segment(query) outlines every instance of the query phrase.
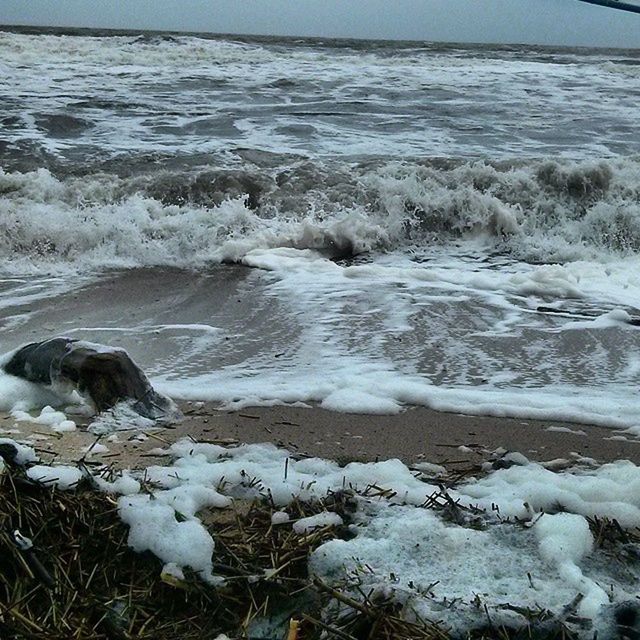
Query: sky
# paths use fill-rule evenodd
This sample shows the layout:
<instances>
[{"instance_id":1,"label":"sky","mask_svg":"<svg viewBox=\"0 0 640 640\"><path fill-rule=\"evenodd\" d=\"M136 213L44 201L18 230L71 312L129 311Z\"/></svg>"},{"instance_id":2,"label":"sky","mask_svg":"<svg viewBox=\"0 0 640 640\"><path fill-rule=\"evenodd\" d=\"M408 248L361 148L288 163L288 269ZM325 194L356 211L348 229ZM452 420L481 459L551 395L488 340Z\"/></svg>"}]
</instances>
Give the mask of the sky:
<instances>
[{"instance_id":1,"label":"sky","mask_svg":"<svg viewBox=\"0 0 640 640\"><path fill-rule=\"evenodd\" d=\"M0 0L0 24L41 25L164 30L203 31L222 33L394 39L460 42L526 43L561 45L640 47L640 15L586 4L575 0Z\"/></svg>"}]
</instances>

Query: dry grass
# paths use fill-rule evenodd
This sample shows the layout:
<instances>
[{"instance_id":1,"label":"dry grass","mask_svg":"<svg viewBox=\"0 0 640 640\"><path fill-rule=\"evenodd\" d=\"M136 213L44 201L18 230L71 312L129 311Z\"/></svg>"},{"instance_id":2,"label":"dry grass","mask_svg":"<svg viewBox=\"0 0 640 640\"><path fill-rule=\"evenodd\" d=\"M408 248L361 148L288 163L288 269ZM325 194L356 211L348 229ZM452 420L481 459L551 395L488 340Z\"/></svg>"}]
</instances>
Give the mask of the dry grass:
<instances>
[{"instance_id":1,"label":"dry grass","mask_svg":"<svg viewBox=\"0 0 640 640\"><path fill-rule=\"evenodd\" d=\"M216 638L222 631L234 637L246 637L254 620L281 610L284 602L303 602L296 614L318 615L320 602L307 574L308 555L321 544L341 533L334 527L325 527L304 535L296 534L290 526L272 525L271 517L276 508L266 499L249 504L240 502L230 509L203 514L203 521L216 541L214 572L226 578L226 585L220 589L209 587L188 571L184 582L166 583L160 578L162 563L150 554L137 554L127 547L128 528L118 519L116 500L93 490L89 483L64 492L29 481L21 468L13 467L0 474L0 637L4 639L117 639L179 640ZM314 505L295 502L287 508L293 519L317 513L330 506L333 510L346 512L350 508L347 494L334 494ZM15 542L13 532L17 530L33 541L33 550L23 552ZM313 637L312 625L302 624L298 638Z\"/></svg>"},{"instance_id":2,"label":"dry grass","mask_svg":"<svg viewBox=\"0 0 640 640\"><path fill-rule=\"evenodd\" d=\"M165 640L214 639L222 632L233 638L254 638L262 640L318 640L323 637L350 640L498 640L573 638L568 623L576 611L570 607L559 617L543 610L529 610L504 605L521 615L524 625L513 629L494 625L487 610L486 624L455 638L445 626L422 619L392 598L362 591L351 583L335 588L308 574L309 555L327 540L354 536L350 528L329 526L304 534L295 533L290 522L326 510L336 512L349 524L358 507L358 498L348 490L332 493L316 503L293 501L286 509L291 521L273 525L272 516L277 509L268 497L252 502L236 501L232 508L201 513L200 518L215 540L214 572L227 580L224 587L215 589L185 570L185 581L164 581L161 576L162 563L150 554L137 554L127 547L128 529L118 517L116 499L95 490L87 480L73 491L61 491L30 481L22 468L10 464L0 476L0 638L34 640ZM487 526L482 512L458 506L443 486L422 505L454 524L475 528ZM639 533L624 530L614 521L593 519L590 523L599 547L618 551L640 541ZM271 617L297 621L297 630L264 637L256 635L255 621ZM373 485L360 492L360 496L391 498L389 491ZM16 530L33 541L33 551L21 550L13 538Z\"/></svg>"},{"instance_id":3,"label":"dry grass","mask_svg":"<svg viewBox=\"0 0 640 640\"><path fill-rule=\"evenodd\" d=\"M160 564L154 557L136 554L126 545L128 530L118 518L115 500L82 486L74 491L61 492L29 482L19 470L0 474L0 637L57 640L97 638L215 638L221 625L216 620L224 614L224 607L216 593L203 587L196 579L190 580L186 589L178 590L159 580ZM20 551L13 541L12 533L16 529L33 541L34 546L31 554Z\"/></svg>"}]
</instances>

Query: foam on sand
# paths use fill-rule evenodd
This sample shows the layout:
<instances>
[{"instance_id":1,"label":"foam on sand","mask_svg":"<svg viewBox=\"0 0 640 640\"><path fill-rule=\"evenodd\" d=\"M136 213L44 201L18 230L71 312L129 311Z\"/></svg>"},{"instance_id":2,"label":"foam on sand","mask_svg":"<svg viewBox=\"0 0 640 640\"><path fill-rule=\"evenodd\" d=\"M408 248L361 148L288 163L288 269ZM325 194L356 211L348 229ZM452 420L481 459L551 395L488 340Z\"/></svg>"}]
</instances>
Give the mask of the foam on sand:
<instances>
[{"instance_id":1,"label":"foam on sand","mask_svg":"<svg viewBox=\"0 0 640 640\"><path fill-rule=\"evenodd\" d=\"M144 479L152 495L137 493L130 474L123 477L118 513L130 527L129 544L137 551L151 550L174 575L183 566L196 570L204 580L218 585L222 580L213 574L215 543L197 516L203 508L227 508L233 500L263 497L282 507L272 518L276 526L292 526L297 535L306 535L315 528L343 525L343 517L328 510L310 518L291 520L286 510L292 499L308 500L335 491L352 491L357 505L347 524L351 534L348 539L334 539L320 546L310 558L310 570L326 582L348 590L351 582L369 594L384 593L415 614L461 632L481 623L485 608L497 624L523 624L518 608L543 609L559 616L574 601L581 619L572 623L580 637L592 637L595 630L606 635L613 624L612 609L632 599L640 570L632 561L622 573L603 550L596 548L588 518L614 518L624 527L640 527L639 468L629 462L618 462L597 468L575 468L554 473L520 456L511 457L520 464L494 471L479 479L470 478L445 495L397 460L366 464L354 462L342 467L331 461L314 458L297 460L288 452L269 445L244 445L228 448L184 439L168 448L175 461L169 467L154 466L133 474ZM46 482L56 478L62 489L73 486L72 468L33 466L29 477ZM104 489L118 492L115 482Z\"/></svg>"}]
</instances>

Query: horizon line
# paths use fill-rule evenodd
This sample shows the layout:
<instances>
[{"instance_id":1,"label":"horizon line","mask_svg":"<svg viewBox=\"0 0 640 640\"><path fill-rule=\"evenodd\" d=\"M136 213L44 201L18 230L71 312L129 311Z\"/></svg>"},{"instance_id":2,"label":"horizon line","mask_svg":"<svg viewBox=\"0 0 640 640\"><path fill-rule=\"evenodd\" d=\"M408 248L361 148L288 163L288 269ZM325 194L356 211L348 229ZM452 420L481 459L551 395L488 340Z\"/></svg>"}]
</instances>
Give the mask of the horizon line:
<instances>
[{"instance_id":1,"label":"horizon line","mask_svg":"<svg viewBox=\"0 0 640 640\"><path fill-rule=\"evenodd\" d=\"M265 38L293 40L347 42L353 41L364 42L424 44L476 47L480 46L509 47L536 47L546 49L592 49L630 51L640 51L640 47L634 47L598 45L543 44L530 42L458 41L419 39L382 38L355 36L287 35L280 34L225 32L172 29L159 29L136 27L106 27L61 25L22 24L0 23L0 32L16 30L43 30L101 32L108 32L122 34L153 34L182 35L199 37L226 38ZM618 3L618 0L576 0L580 2L598 4L606 2ZM97 34L92 37L102 37Z\"/></svg>"}]
</instances>

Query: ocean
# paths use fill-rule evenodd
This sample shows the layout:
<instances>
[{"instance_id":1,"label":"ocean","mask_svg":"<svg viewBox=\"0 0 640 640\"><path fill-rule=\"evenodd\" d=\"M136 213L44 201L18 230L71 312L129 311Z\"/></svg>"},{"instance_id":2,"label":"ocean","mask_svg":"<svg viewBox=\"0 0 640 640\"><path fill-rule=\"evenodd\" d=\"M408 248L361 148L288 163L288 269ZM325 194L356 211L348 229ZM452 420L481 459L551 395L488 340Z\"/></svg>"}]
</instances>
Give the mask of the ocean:
<instances>
[{"instance_id":1,"label":"ocean","mask_svg":"<svg viewBox=\"0 0 640 640\"><path fill-rule=\"evenodd\" d=\"M0 351L60 334L125 347L161 390L177 398L218 401L225 407L287 403L312 404L339 411L394 414L414 404L463 413L592 423L640 432L640 118L640 51L250 37L4 28L0 37ZM0 382L0 409L37 401L5 380Z\"/></svg>"}]
</instances>

